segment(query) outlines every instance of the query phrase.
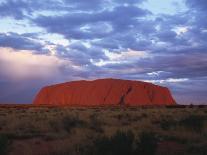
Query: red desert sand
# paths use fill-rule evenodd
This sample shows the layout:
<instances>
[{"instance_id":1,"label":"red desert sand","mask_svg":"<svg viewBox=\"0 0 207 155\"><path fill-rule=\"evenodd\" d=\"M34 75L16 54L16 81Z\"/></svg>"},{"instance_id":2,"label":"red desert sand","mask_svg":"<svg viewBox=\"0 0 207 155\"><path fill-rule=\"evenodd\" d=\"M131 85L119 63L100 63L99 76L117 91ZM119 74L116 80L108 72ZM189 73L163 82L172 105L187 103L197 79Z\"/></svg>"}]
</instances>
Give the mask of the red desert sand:
<instances>
[{"instance_id":1,"label":"red desert sand","mask_svg":"<svg viewBox=\"0 0 207 155\"><path fill-rule=\"evenodd\" d=\"M33 103L33 104L38 105L42 105L46 104L51 105L58 105L81 106L134 106L157 105L175 105L176 103L171 94L168 88L145 82L116 79L100 79L92 81L75 81L43 87L37 95Z\"/></svg>"}]
</instances>

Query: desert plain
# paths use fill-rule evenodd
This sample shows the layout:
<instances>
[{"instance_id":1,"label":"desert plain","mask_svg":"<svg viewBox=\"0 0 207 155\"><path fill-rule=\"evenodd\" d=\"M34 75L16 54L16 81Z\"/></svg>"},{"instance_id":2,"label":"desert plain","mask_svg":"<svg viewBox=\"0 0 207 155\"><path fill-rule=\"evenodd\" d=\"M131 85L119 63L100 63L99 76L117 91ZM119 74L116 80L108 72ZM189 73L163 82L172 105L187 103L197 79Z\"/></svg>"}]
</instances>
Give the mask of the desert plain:
<instances>
[{"instance_id":1,"label":"desert plain","mask_svg":"<svg viewBox=\"0 0 207 155\"><path fill-rule=\"evenodd\" d=\"M136 155L166 155L206 155L207 151L207 106L195 106L191 105L187 106L164 106L148 107L144 106L136 107L88 107L46 106L24 105L0 105L0 154L17 155L103 155L129 154Z\"/></svg>"}]
</instances>

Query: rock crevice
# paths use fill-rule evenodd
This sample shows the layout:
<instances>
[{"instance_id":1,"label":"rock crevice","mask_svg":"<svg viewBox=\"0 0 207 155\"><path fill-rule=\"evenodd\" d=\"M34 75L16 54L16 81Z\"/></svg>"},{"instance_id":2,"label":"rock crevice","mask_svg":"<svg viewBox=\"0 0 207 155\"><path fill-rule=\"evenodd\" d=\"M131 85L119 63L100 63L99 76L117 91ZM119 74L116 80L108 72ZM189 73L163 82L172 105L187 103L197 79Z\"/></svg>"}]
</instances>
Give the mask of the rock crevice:
<instances>
[{"instance_id":1,"label":"rock crevice","mask_svg":"<svg viewBox=\"0 0 207 155\"><path fill-rule=\"evenodd\" d=\"M121 96L119 103L119 105L124 106L126 104L125 101L126 96L132 91L132 87L131 87L127 89L126 93Z\"/></svg>"}]
</instances>

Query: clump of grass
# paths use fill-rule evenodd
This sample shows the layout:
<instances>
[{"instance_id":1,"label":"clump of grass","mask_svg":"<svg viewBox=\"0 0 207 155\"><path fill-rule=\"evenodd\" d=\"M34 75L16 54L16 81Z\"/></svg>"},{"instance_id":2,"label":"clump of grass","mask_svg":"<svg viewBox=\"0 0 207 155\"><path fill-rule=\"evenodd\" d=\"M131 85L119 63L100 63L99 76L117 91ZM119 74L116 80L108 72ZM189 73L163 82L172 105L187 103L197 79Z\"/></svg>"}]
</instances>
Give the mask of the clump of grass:
<instances>
[{"instance_id":1,"label":"clump of grass","mask_svg":"<svg viewBox=\"0 0 207 155\"><path fill-rule=\"evenodd\" d=\"M0 153L1 155L5 155L9 144L9 140L7 136L3 134L0 134Z\"/></svg>"},{"instance_id":2,"label":"clump of grass","mask_svg":"<svg viewBox=\"0 0 207 155\"><path fill-rule=\"evenodd\" d=\"M84 127L86 123L82 120L80 120L78 116L65 116L62 121L64 129L65 129L69 134L73 128L78 127Z\"/></svg>"}]
</instances>

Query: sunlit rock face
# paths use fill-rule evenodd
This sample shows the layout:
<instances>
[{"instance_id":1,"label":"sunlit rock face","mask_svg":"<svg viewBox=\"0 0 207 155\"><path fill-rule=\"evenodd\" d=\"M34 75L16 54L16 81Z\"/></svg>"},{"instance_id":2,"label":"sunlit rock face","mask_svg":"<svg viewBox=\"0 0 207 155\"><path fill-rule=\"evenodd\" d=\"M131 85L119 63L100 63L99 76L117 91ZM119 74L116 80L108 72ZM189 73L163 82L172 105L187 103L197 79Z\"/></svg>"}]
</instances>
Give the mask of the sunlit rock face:
<instances>
[{"instance_id":1,"label":"sunlit rock face","mask_svg":"<svg viewBox=\"0 0 207 155\"><path fill-rule=\"evenodd\" d=\"M176 104L176 103L171 94L168 88L156 85L149 83L139 81L135 81L115 79L99 79L92 81L75 81L54 85L45 87L41 89L34 100L33 104L40 105L44 104L57 105L83 106L132 106L153 105L172 105Z\"/></svg>"}]
</instances>

